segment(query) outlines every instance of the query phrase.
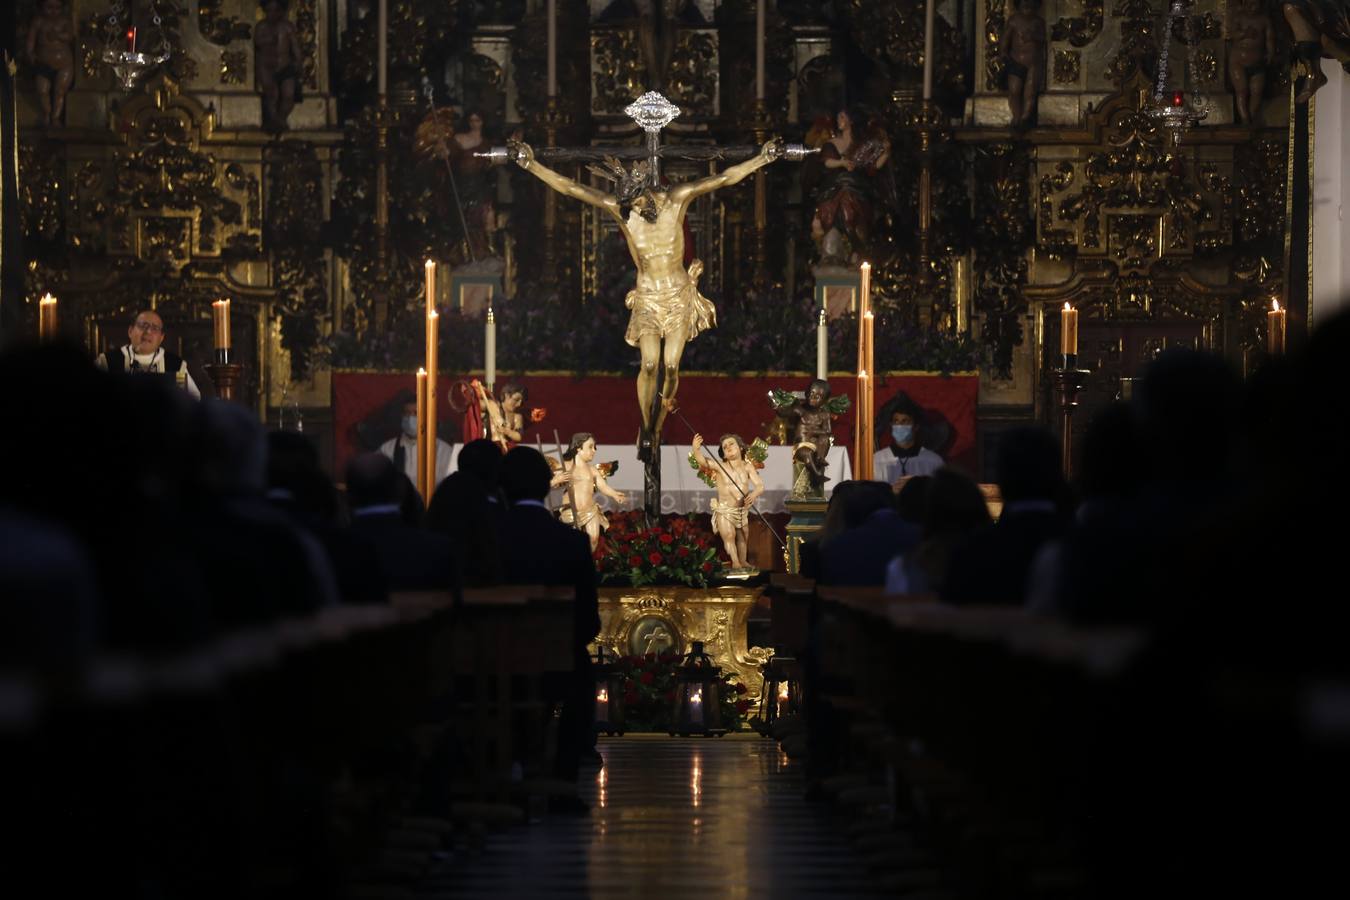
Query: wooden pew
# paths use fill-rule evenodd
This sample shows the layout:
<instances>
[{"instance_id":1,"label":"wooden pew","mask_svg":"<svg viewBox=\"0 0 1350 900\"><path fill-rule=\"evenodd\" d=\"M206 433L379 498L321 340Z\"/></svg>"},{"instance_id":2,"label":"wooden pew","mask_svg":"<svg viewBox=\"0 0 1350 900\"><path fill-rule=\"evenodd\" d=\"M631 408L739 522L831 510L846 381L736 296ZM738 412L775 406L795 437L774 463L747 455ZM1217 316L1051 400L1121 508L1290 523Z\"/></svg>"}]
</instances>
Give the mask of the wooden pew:
<instances>
[{"instance_id":1,"label":"wooden pew","mask_svg":"<svg viewBox=\"0 0 1350 900\"><path fill-rule=\"evenodd\" d=\"M807 704L846 745L832 758L841 766L870 772L873 783L897 783L897 803L913 798L931 839L946 850L951 867L976 879L968 888L974 894L1036 894L1044 880L1081 887L1105 875L1092 867L1105 838L1083 825L1091 821L1098 775L1091 766L1113 758L1109 744L1132 686L1124 674L1148 645L1141 630L1128 628L1075 628L1006 607L953 608L920 597L888 597L878 588L817 587L814 644L818 652L817 689L824 693L821 702ZM859 734L888 734L894 737L860 747ZM878 748L884 748L886 774L876 768ZM868 720L881 720L881 731L856 727ZM824 736L817 735L812 747L829 746ZM814 735L821 723L807 722Z\"/></svg>"}]
</instances>

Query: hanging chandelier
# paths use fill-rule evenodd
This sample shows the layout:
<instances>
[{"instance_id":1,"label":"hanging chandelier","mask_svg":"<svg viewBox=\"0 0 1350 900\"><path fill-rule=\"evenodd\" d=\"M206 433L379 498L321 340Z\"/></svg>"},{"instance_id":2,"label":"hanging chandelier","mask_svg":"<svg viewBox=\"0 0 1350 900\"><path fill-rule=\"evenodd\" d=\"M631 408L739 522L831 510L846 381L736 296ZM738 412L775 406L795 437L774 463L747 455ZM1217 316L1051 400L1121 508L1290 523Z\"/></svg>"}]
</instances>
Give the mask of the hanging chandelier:
<instances>
[{"instance_id":1,"label":"hanging chandelier","mask_svg":"<svg viewBox=\"0 0 1350 900\"><path fill-rule=\"evenodd\" d=\"M1197 92L1187 93L1184 86L1198 84L1198 36L1194 17L1186 14L1187 0L1172 0L1166 16L1152 102L1147 110L1148 115L1171 135L1173 144L1178 144L1183 133L1199 124L1208 114L1204 97ZM1174 89L1169 87L1170 73L1170 50L1177 19L1182 19L1184 36L1181 40L1187 49L1183 88Z\"/></svg>"},{"instance_id":2,"label":"hanging chandelier","mask_svg":"<svg viewBox=\"0 0 1350 900\"><path fill-rule=\"evenodd\" d=\"M102 30L104 45L102 59L110 68L124 91L131 91L146 74L169 60L173 49L164 29L159 7L161 0L151 0L150 9L152 16L151 28L141 35L134 21L133 11L128 10L125 0L115 0Z\"/></svg>"}]
</instances>

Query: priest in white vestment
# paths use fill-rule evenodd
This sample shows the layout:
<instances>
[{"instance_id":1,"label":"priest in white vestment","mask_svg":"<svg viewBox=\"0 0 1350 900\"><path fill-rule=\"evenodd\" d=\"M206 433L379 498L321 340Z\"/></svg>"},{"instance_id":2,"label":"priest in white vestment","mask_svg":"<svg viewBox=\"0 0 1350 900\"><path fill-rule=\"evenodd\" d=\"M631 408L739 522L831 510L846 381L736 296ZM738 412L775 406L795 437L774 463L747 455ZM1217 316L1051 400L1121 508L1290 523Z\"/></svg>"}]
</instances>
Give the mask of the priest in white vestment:
<instances>
[{"instance_id":1,"label":"priest in white vestment","mask_svg":"<svg viewBox=\"0 0 1350 900\"><path fill-rule=\"evenodd\" d=\"M138 312L133 323L128 329L129 343L116 350L105 352L96 359L96 366L102 370L117 373L173 377L177 385L197 400L202 396L183 359L162 346L166 334L163 320L156 311L148 309Z\"/></svg>"}]
</instances>

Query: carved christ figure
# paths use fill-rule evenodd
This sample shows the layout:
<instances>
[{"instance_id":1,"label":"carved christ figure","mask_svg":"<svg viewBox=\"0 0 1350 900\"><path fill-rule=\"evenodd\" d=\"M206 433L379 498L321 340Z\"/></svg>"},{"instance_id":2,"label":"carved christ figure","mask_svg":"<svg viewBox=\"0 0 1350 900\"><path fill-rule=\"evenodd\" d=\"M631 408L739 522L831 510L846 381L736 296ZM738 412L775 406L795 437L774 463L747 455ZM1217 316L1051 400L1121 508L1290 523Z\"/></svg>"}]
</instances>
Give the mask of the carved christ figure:
<instances>
[{"instance_id":1,"label":"carved christ figure","mask_svg":"<svg viewBox=\"0 0 1350 900\"><path fill-rule=\"evenodd\" d=\"M41 0L37 13L30 24L25 48L27 57L34 67L34 79L46 125L55 127L61 123L66 99L74 80L74 26L62 0Z\"/></svg>"},{"instance_id":2,"label":"carved christ figure","mask_svg":"<svg viewBox=\"0 0 1350 900\"><path fill-rule=\"evenodd\" d=\"M1043 89L1046 63L1046 22L1039 12L1040 0L1015 0L1015 12L1007 21L1000 40L1005 67L1007 96L1014 129L1027 127L1035 115L1037 94Z\"/></svg>"},{"instance_id":3,"label":"carved christ figure","mask_svg":"<svg viewBox=\"0 0 1350 900\"><path fill-rule=\"evenodd\" d=\"M279 133L287 128L287 120L295 105L302 99L301 78L304 55L298 39L296 28L286 17L289 0L263 0L264 19L255 26L254 33L256 82L263 95L263 123L266 130Z\"/></svg>"},{"instance_id":4,"label":"carved christ figure","mask_svg":"<svg viewBox=\"0 0 1350 900\"><path fill-rule=\"evenodd\" d=\"M699 292L697 282L703 263L696 259L685 270L683 222L690 203L699 196L736 184L784 154L782 144L775 140L766 142L757 156L728 168L719 174L667 188L649 186L645 161L637 164L631 172L624 172L616 161L610 160L610 178L616 181L615 194L608 194L557 173L536 160L528 144L517 144L516 163L558 192L603 209L617 221L637 268L636 286L626 297L626 305L632 312L625 336L626 343L639 349L642 358L636 385L645 436L639 445L645 459L660 432L666 414L673 408L678 386L680 362L686 343L701 331L715 326L715 307ZM659 411L656 407L659 363L664 362L666 375Z\"/></svg>"},{"instance_id":5,"label":"carved christ figure","mask_svg":"<svg viewBox=\"0 0 1350 900\"><path fill-rule=\"evenodd\" d=\"M1230 32L1228 55L1229 80L1234 92L1237 117L1240 123L1251 125L1257 121L1265 87L1268 66L1275 58L1275 33L1272 21L1262 8L1262 0L1242 0L1242 6L1237 12L1230 12L1229 28Z\"/></svg>"}]
</instances>

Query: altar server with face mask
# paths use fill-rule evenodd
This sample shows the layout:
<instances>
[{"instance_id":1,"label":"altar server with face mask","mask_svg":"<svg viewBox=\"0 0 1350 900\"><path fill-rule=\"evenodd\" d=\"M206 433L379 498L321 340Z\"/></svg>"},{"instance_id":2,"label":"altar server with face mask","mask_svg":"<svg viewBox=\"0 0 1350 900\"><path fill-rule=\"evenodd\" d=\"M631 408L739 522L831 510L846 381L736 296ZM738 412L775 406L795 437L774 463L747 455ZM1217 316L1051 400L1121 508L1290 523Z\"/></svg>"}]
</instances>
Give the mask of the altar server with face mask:
<instances>
[{"instance_id":1,"label":"altar server with face mask","mask_svg":"<svg viewBox=\"0 0 1350 900\"><path fill-rule=\"evenodd\" d=\"M403 404L399 435L382 444L379 451L392 460L396 468L407 475L415 486L417 482L417 402L410 401ZM437 438L436 445L435 484L439 484L449 474L452 451L452 445Z\"/></svg>"},{"instance_id":2,"label":"altar server with face mask","mask_svg":"<svg viewBox=\"0 0 1350 900\"><path fill-rule=\"evenodd\" d=\"M890 408L889 434L878 436L878 444L886 443L874 454L873 479L895 485L901 484L910 477L932 474L945 464L940 454L922 446L919 426L922 410L902 392L884 406Z\"/></svg>"}]
</instances>

